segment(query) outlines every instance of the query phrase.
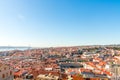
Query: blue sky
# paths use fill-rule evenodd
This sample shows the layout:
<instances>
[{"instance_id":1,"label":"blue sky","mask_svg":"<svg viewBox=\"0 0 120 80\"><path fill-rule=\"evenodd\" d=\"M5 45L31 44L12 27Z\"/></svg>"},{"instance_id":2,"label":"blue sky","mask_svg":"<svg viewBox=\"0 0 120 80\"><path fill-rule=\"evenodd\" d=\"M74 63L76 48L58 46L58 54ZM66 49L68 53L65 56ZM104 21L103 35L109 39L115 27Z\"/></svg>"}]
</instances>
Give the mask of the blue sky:
<instances>
[{"instance_id":1,"label":"blue sky","mask_svg":"<svg viewBox=\"0 0 120 80\"><path fill-rule=\"evenodd\" d=\"M26 46L30 45L36 47L42 47L61 46L67 46L86 45L107 44L120 44L120 36L119 38L120 32L120 1L118 0L0 0L0 46L5 46L9 45L14 46Z\"/></svg>"}]
</instances>

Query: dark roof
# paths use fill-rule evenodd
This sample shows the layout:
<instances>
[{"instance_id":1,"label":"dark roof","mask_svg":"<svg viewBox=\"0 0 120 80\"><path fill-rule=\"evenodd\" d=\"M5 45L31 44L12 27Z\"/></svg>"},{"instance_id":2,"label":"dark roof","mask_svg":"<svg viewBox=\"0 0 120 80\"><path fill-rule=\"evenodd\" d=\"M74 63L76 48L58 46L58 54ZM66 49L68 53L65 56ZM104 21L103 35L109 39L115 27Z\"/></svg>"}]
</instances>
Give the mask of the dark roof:
<instances>
[{"instance_id":1,"label":"dark roof","mask_svg":"<svg viewBox=\"0 0 120 80\"><path fill-rule=\"evenodd\" d=\"M60 67L63 68L78 68L83 67L83 65L74 63L63 63L65 64L60 64Z\"/></svg>"}]
</instances>

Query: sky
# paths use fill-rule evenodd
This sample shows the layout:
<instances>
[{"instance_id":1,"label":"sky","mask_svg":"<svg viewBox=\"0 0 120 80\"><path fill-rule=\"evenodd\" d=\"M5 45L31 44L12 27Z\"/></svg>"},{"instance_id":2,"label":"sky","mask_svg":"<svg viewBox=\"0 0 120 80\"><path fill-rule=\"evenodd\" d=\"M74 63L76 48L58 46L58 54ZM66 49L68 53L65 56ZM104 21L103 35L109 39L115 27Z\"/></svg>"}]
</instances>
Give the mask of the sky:
<instances>
[{"instance_id":1,"label":"sky","mask_svg":"<svg viewBox=\"0 0 120 80\"><path fill-rule=\"evenodd\" d=\"M89 45L95 45L116 44L120 44L120 1L118 0L0 0L0 46L24 46L43 47L64 46L70 46Z\"/></svg>"}]
</instances>

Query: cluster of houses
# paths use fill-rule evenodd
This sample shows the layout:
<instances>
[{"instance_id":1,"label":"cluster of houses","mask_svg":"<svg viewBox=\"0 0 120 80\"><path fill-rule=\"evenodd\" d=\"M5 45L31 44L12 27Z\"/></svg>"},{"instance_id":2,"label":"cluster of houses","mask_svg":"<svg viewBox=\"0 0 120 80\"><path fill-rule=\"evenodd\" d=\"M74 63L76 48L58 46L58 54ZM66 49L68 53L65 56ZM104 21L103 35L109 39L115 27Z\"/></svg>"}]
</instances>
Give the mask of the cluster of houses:
<instances>
[{"instance_id":1,"label":"cluster of houses","mask_svg":"<svg viewBox=\"0 0 120 80\"><path fill-rule=\"evenodd\" d=\"M10 51L10 54L5 56L0 57L0 80L119 80L120 78L120 52L119 50L115 50L112 48L96 46L86 46L84 47L65 47L49 48L35 49L23 50L25 51L16 50Z\"/></svg>"}]
</instances>

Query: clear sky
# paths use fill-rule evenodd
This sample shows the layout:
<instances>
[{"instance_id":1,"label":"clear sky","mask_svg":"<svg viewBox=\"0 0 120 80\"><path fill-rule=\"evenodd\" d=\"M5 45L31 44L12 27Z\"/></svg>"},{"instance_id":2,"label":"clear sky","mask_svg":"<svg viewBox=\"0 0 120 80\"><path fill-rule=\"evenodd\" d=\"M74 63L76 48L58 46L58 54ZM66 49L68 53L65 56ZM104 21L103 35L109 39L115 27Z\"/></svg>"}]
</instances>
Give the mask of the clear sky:
<instances>
[{"instance_id":1,"label":"clear sky","mask_svg":"<svg viewBox=\"0 0 120 80\"><path fill-rule=\"evenodd\" d=\"M5 46L9 45L14 46L26 46L30 45L36 47L41 47L60 46L71 46L82 45L111 44L120 44L120 1L118 0L0 0L0 46Z\"/></svg>"}]
</instances>

